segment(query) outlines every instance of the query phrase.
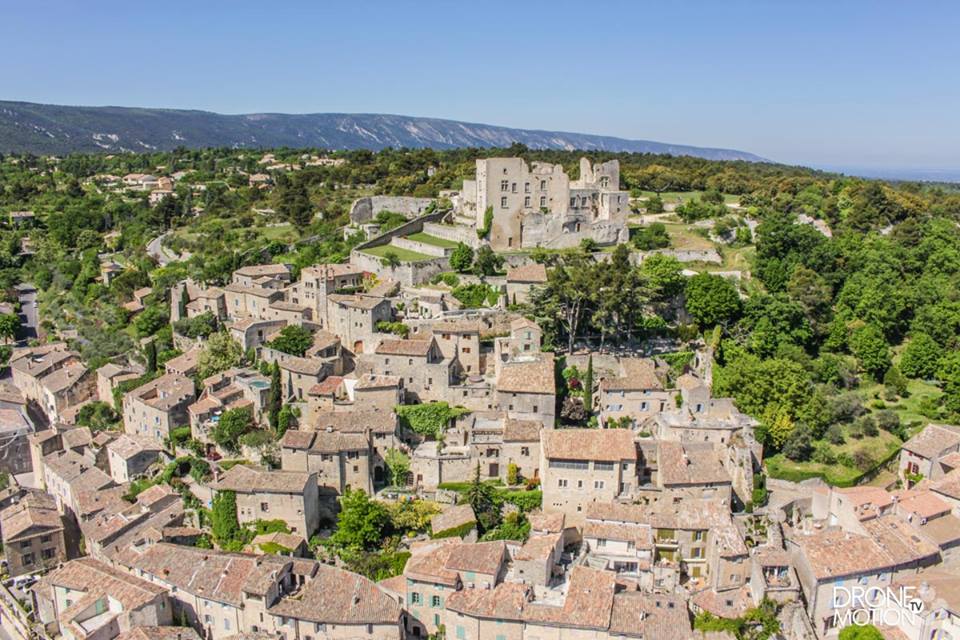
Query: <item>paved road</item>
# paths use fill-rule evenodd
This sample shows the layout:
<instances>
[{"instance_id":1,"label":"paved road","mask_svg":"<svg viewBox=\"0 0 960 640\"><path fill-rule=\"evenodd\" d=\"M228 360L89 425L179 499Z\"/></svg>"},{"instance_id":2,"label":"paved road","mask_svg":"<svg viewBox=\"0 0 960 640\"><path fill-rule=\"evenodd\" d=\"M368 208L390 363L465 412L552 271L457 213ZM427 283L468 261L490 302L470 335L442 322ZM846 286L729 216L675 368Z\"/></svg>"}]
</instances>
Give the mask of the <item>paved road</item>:
<instances>
[{"instance_id":1,"label":"paved road","mask_svg":"<svg viewBox=\"0 0 960 640\"><path fill-rule=\"evenodd\" d=\"M24 283L17 286L18 296L21 307L20 319L21 321L24 335L27 340L38 337L37 329L38 325L37 293L34 285L28 283Z\"/></svg>"},{"instance_id":2,"label":"paved road","mask_svg":"<svg viewBox=\"0 0 960 640\"><path fill-rule=\"evenodd\" d=\"M148 243L146 248L148 255L156 259L160 266L165 266L170 263L176 261L184 261L190 258L188 251L178 255L163 246L162 241L170 232L167 232L155 238Z\"/></svg>"}]
</instances>

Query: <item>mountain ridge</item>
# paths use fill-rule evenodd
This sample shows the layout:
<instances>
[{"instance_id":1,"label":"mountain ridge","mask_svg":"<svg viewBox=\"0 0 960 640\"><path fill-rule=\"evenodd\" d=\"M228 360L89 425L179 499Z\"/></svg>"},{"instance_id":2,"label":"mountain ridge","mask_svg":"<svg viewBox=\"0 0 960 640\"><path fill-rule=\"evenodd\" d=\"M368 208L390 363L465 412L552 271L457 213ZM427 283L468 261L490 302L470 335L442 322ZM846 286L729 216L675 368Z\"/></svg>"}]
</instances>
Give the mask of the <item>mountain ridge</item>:
<instances>
[{"instance_id":1,"label":"mountain ridge","mask_svg":"<svg viewBox=\"0 0 960 640\"><path fill-rule=\"evenodd\" d=\"M165 151L181 146L192 148L216 147L257 148L275 147L378 150L388 147L432 148L443 149L467 147L507 147L517 142L538 149L589 150L687 155L714 160L766 161L759 156L741 150L675 144L591 134L533 129L524 129L438 118L368 113L328 113L290 114L271 112L243 114L221 114L204 110L105 106L78 106L54 105L17 101L0 101L0 152L11 153L63 154L73 152L96 152L103 153Z\"/></svg>"}]
</instances>

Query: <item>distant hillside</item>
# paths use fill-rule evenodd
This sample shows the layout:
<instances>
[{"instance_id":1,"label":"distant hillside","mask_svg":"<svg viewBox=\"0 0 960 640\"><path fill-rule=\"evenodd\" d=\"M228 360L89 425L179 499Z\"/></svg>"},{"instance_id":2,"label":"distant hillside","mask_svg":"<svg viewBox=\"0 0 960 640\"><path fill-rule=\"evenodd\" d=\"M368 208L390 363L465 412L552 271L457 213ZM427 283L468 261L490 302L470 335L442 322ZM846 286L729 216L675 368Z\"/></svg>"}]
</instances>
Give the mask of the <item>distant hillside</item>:
<instances>
[{"instance_id":1,"label":"distant hillside","mask_svg":"<svg viewBox=\"0 0 960 640\"><path fill-rule=\"evenodd\" d=\"M386 147L431 148L443 149L462 147L506 147L520 142L532 148L650 153L694 156L714 160L762 161L757 155L737 150L697 147L585 134L519 129L431 118L373 114L266 114L224 115L205 111L110 107L72 107L0 100L0 152L29 152L39 154L62 154L72 152L104 152L170 150L176 147L234 147L239 148L304 147L332 149L381 149Z\"/></svg>"}]
</instances>

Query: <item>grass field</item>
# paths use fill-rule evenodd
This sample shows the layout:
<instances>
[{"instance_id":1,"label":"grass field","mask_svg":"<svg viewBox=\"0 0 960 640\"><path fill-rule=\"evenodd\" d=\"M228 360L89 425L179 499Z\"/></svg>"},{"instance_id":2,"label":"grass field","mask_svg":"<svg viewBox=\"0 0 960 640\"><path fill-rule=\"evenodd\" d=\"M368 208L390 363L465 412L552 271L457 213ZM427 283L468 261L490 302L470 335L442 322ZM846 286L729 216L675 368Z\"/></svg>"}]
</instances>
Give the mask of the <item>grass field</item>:
<instances>
[{"instance_id":1,"label":"grass field","mask_svg":"<svg viewBox=\"0 0 960 640\"><path fill-rule=\"evenodd\" d=\"M884 408L895 411L900 417L902 424L907 425L918 422L922 424L920 428L932 421L920 413L920 405L925 400L934 400L940 397L943 392L937 387L918 380L910 379L907 386L909 396L890 402L884 400ZM858 391L864 401L865 406L872 408L872 403L882 399L883 385L879 384L865 385ZM916 428L912 430L911 435L920 429Z\"/></svg>"},{"instance_id":2,"label":"grass field","mask_svg":"<svg viewBox=\"0 0 960 640\"><path fill-rule=\"evenodd\" d=\"M671 242L671 248L679 250L703 250L710 249L715 247L714 243L710 240L696 233L689 225L681 223L664 223Z\"/></svg>"},{"instance_id":3,"label":"grass field","mask_svg":"<svg viewBox=\"0 0 960 640\"><path fill-rule=\"evenodd\" d=\"M407 239L443 248L453 248L457 247L458 243L453 241L448 240L427 234L423 232L419 232L406 236Z\"/></svg>"},{"instance_id":4,"label":"grass field","mask_svg":"<svg viewBox=\"0 0 960 640\"><path fill-rule=\"evenodd\" d=\"M704 192L700 191L693 191L689 192L664 192L659 195L666 205L668 203L679 204L700 196ZM739 196L730 194L724 194L724 199L727 204L734 204L739 203ZM643 191L641 197L646 198L652 197L657 194L651 191Z\"/></svg>"},{"instance_id":5,"label":"grass field","mask_svg":"<svg viewBox=\"0 0 960 640\"><path fill-rule=\"evenodd\" d=\"M415 262L431 260L435 257L421 253L396 247L388 244L364 249L363 252L380 258L385 257L387 253L392 253L396 255L401 262Z\"/></svg>"}]
</instances>

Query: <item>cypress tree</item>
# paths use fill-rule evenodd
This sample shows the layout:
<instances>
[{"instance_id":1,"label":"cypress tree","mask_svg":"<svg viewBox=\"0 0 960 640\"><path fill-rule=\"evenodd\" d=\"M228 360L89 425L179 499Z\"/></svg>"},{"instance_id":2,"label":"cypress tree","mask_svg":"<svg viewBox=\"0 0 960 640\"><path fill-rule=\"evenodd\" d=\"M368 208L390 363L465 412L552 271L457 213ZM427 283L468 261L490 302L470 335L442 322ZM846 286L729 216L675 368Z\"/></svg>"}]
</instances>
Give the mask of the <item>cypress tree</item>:
<instances>
[{"instance_id":1,"label":"cypress tree","mask_svg":"<svg viewBox=\"0 0 960 640\"><path fill-rule=\"evenodd\" d=\"M272 366L271 373L270 393L269 402L269 421L272 428L277 431L279 424L279 415L282 404L281 374L278 362L274 362Z\"/></svg>"},{"instance_id":2,"label":"cypress tree","mask_svg":"<svg viewBox=\"0 0 960 640\"><path fill-rule=\"evenodd\" d=\"M145 347L146 369L148 374L157 371L157 348L154 340L150 340Z\"/></svg>"},{"instance_id":3,"label":"cypress tree","mask_svg":"<svg viewBox=\"0 0 960 640\"><path fill-rule=\"evenodd\" d=\"M586 372L583 384L583 396L584 408L588 416L593 413L593 372L592 355L590 355L588 359L587 371Z\"/></svg>"}]
</instances>

